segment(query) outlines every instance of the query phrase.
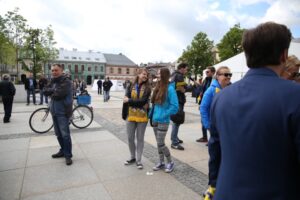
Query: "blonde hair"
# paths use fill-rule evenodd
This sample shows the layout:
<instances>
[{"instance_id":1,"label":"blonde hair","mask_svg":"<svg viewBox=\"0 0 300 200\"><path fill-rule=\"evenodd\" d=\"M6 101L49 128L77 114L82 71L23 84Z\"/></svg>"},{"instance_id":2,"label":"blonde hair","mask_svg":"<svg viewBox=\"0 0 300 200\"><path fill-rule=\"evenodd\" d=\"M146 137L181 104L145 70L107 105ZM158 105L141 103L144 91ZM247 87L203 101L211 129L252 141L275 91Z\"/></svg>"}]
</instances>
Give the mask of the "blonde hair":
<instances>
[{"instance_id":1,"label":"blonde hair","mask_svg":"<svg viewBox=\"0 0 300 200\"><path fill-rule=\"evenodd\" d=\"M287 69L291 68L295 66L300 66L300 60L294 55L290 55L292 56L289 56L285 64L285 68Z\"/></svg>"},{"instance_id":2,"label":"blonde hair","mask_svg":"<svg viewBox=\"0 0 300 200\"><path fill-rule=\"evenodd\" d=\"M222 66L218 68L216 72L215 79L217 75L219 75L221 70L226 69L230 71L229 67L225 66Z\"/></svg>"}]
</instances>

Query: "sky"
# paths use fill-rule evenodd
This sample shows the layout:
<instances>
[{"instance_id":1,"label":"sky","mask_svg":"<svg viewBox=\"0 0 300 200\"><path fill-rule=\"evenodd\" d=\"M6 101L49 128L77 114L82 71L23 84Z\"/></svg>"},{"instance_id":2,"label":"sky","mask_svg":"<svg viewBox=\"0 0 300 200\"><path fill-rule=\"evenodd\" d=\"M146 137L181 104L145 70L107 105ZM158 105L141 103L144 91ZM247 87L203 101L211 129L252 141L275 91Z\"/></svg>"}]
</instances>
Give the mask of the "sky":
<instances>
[{"instance_id":1,"label":"sky","mask_svg":"<svg viewBox=\"0 0 300 200\"><path fill-rule=\"evenodd\" d=\"M94 50L104 53L121 53L125 55L137 64L152 62L173 62L178 59L197 33L202 32L206 33L209 39L214 41L216 45L234 24L240 23L242 28L252 28L263 22L272 21L287 25L295 38L300 38L300 0L185 0L46 0L0 0L0 15L3 16L9 11L13 11L16 6L20 9L19 13L28 20L28 25L33 28L40 28L44 29L51 24L54 31L54 36L57 43L56 47L71 50L75 48L80 51Z\"/></svg>"}]
</instances>

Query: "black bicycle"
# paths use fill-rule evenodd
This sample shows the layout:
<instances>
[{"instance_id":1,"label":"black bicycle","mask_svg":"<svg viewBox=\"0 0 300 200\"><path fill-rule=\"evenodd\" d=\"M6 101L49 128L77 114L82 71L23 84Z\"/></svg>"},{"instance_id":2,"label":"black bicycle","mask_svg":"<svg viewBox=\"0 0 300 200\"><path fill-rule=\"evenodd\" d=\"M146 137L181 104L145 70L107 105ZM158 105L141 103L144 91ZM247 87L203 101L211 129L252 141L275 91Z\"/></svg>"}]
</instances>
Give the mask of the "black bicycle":
<instances>
[{"instance_id":1,"label":"black bicycle","mask_svg":"<svg viewBox=\"0 0 300 200\"><path fill-rule=\"evenodd\" d=\"M51 115L50 108L49 106L46 108L40 108L34 111L31 115L29 119L29 123L30 127L34 132L42 134L47 132L51 130L53 126L52 116ZM72 112L72 116L70 119L70 123L71 123L77 128L82 129L87 127L92 123L93 119L93 108L86 105L79 105L74 102L74 108Z\"/></svg>"}]
</instances>

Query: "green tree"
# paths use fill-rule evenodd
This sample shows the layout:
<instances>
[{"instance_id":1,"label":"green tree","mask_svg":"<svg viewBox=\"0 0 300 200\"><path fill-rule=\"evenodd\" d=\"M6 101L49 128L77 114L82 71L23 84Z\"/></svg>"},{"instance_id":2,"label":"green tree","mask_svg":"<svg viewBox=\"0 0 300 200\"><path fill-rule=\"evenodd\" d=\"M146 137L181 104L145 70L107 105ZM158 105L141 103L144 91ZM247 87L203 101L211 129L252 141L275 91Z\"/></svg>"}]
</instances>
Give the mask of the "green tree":
<instances>
[{"instance_id":1,"label":"green tree","mask_svg":"<svg viewBox=\"0 0 300 200\"><path fill-rule=\"evenodd\" d=\"M240 24L237 24L233 26L235 27L230 28L230 30L225 34L220 42L217 46L219 51L220 60L222 61L234 56L243 51L241 44L242 40L242 36L244 31L245 30L240 28Z\"/></svg>"},{"instance_id":2,"label":"green tree","mask_svg":"<svg viewBox=\"0 0 300 200\"><path fill-rule=\"evenodd\" d=\"M189 44L186 49L187 50L183 50L183 52L181 56L178 60L180 62L186 62L189 66L189 70L188 75L192 75L193 74L196 78L198 74L202 74L202 71L208 66L212 65L213 63L213 55L212 50L213 46L213 42L208 39L206 34L202 32L199 32L193 39L190 46Z\"/></svg>"},{"instance_id":3,"label":"green tree","mask_svg":"<svg viewBox=\"0 0 300 200\"><path fill-rule=\"evenodd\" d=\"M19 50L22 45L24 41L24 36L26 33L26 29L27 23L26 25L27 20L22 16L19 13L18 15L19 9L20 8L15 8L14 11L8 11L5 15L5 17L6 31L10 40L14 45L15 53L15 61L17 69L17 78L19 74L18 61L19 63Z\"/></svg>"}]
</instances>

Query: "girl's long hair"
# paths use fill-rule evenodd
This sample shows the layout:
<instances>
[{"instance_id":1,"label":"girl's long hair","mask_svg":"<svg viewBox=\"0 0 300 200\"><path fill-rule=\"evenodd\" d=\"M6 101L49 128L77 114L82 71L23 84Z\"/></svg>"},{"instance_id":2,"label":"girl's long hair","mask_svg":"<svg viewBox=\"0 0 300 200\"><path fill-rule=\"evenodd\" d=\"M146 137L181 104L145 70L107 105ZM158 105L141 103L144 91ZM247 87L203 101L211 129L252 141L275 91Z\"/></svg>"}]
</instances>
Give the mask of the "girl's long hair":
<instances>
[{"instance_id":1,"label":"girl's long hair","mask_svg":"<svg viewBox=\"0 0 300 200\"><path fill-rule=\"evenodd\" d=\"M160 70L160 79L157 84L153 92L152 99L151 97L151 102L157 104L163 104L164 100L165 101L167 94L168 87L170 75L170 72L168 68L163 68L161 69Z\"/></svg>"},{"instance_id":2,"label":"girl's long hair","mask_svg":"<svg viewBox=\"0 0 300 200\"><path fill-rule=\"evenodd\" d=\"M151 87L149 81L149 72L146 70L148 69L142 68L138 70L136 78L134 80L133 85L132 83L130 88L131 90L133 86L134 87L138 82L139 78L139 74L144 73L142 72L146 72L148 77L148 79L144 82L143 83L145 87L145 89L147 92L151 92Z\"/></svg>"}]
</instances>

